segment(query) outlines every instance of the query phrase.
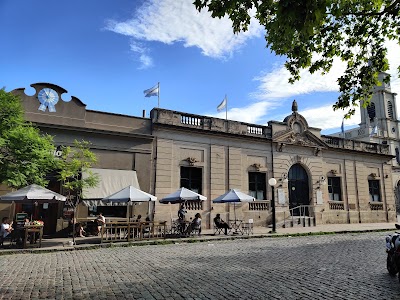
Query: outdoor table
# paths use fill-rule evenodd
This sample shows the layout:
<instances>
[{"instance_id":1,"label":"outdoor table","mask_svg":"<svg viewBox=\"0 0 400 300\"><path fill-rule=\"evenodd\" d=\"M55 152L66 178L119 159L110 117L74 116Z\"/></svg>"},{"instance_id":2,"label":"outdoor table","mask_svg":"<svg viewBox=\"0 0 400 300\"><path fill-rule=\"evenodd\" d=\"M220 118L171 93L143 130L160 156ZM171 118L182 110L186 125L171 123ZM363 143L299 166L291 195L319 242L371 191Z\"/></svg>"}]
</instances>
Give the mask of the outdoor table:
<instances>
[{"instance_id":1,"label":"outdoor table","mask_svg":"<svg viewBox=\"0 0 400 300\"><path fill-rule=\"evenodd\" d=\"M173 226L173 232L171 233L179 235L184 236L188 234L188 229L191 223L190 221L180 220L175 220Z\"/></svg>"},{"instance_id":2,"label":"outdoor table","mask_svg":"<svg viewBox=\"0 0 400 300\"><path fill-rule=\"evenodd\" d=\"M29 234L31 237L31 243L36 243L36 233L39 233L39 238L38 236L39 242L39 248L41 247L41 243L43 234L43 229L44 225L25 225L23 228L25 232L24 237L24 239L23 248L27 248L27 242Z\"/></svg>"},{"instance_id":3,"label":"outdoor table","mask_svg":"<svg viewBox=\"0 0 400 300\"><path fill-rule=\"evenodd\" d=\"M239 232L243 235L242 225L243 221L244 220L237 219L235 220L229 220L230 227L231 227L235 234L238 234Z\"/></svg>"}]
</instances>

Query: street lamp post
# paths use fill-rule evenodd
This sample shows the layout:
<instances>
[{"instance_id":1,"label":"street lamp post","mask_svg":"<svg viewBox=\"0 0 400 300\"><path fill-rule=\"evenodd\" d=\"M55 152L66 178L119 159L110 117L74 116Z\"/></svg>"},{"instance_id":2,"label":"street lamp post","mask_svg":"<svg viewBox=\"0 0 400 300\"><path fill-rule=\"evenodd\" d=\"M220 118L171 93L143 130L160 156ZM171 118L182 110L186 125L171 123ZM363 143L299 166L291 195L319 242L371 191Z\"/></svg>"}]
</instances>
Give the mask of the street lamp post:
<instances>
[{"instance_id":1,"label":"street lamp post","mask_svg":"<svg viewBox=\"0 0 400 300\"><path fill-rule=\"evenodd\" d=\"M276 224L275 207L275 202L274 191L274 187L277 183L276 179L274 178L270 178L268 182L271 187L272 191L271 209L272 211L272 228L271 232L274 233L276 232Z\"/></svg>"}]
</instances>

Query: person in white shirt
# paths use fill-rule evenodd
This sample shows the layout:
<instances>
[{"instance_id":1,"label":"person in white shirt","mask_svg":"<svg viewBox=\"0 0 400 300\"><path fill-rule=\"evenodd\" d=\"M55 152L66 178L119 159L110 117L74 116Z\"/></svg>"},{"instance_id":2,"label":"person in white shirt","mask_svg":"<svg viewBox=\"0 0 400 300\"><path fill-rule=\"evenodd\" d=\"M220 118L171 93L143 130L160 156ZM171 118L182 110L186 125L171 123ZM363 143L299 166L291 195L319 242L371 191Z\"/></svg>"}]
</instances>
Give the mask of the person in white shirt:
<instances>
[{"instance_id":1,"label":"person in white shirt","mask_svg":"<svg viewBox=\"0 0 400 300\"><path fill-rule=\"evenodd\" d=\"M4 217L2 220L2 223L0 229L0 236L1 240L2 240L8 236L12 231L13 230L12 225L12 221L10 224L8 217Z\"/></svg>"}]
</instances>

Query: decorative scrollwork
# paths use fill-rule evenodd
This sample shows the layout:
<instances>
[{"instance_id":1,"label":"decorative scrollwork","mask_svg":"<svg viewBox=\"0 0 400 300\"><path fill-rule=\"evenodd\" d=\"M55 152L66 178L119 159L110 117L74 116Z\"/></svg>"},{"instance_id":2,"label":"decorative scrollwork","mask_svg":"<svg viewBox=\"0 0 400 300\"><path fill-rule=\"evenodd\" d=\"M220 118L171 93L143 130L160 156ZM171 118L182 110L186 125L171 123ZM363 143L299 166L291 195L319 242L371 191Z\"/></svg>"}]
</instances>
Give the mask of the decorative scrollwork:
<instances>
[{"instance_id":1,"label":"decorative scrollwork","mask_svg":"<svg viewBox=\"0 0 400 300\"><path fill-rule=\"evenodd\" d=\"M196 158L192 157L188 157L187 159L186 157L186 160L189 164L190 166L194 166L195 163L198 162Z\"/></svg>"}]
</instances>

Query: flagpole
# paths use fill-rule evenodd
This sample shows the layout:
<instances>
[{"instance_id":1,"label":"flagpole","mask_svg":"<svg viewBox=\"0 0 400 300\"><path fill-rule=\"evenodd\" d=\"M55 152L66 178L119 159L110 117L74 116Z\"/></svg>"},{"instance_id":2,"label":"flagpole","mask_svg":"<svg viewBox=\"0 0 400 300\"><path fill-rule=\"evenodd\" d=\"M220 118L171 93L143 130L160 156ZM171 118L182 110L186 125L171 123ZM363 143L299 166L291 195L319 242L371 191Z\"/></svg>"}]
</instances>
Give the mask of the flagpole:
<instances>
[{"instance_id":1,"label":"flagpole","mask_svg":"<svg viewBox=\"0 0 400 300\"><path fill-rule=\"evenodd\" d=\"M158 108L160 107L160 103L159 105L160 101L160 84L158 81Z\"/></svg>"},{"instance_id":2,"label":"flagpole","mask_svg":"<svg viewBox=\"0 0 400 300\"><path fill-rule=\"evenodd\" d=\"M228 102L227 95L225 95L226 103L225 107L226 109L226 121L227 119L227 114Z\"/></svg>"}]
</instances>

